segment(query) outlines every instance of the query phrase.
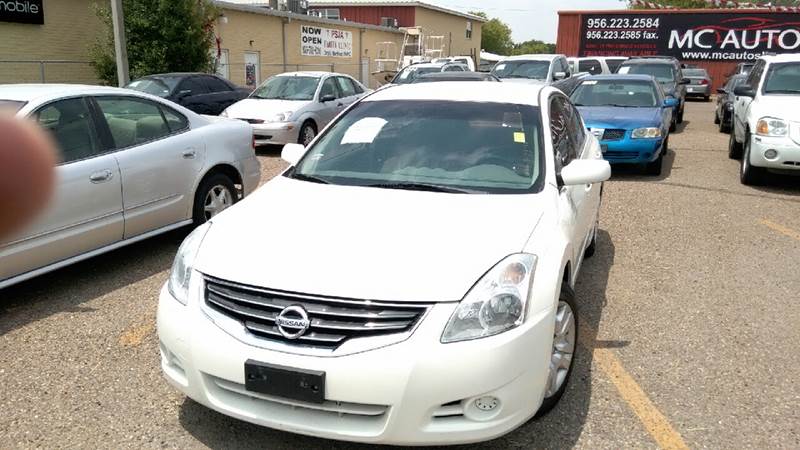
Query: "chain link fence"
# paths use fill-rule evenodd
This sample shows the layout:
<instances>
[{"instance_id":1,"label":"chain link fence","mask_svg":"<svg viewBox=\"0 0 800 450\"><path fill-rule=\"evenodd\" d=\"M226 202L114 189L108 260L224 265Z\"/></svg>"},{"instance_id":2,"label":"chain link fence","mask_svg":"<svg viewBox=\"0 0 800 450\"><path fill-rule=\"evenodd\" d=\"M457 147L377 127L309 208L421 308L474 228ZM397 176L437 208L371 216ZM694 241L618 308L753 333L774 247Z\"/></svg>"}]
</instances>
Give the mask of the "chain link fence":
<instances>
[{"instance_id":1,"label":"chain link fence","mask_svg":"<svg viewBox=\"0 0 800 450\"><path fill-rule=\"evenodd\" d=\"M98 84L99 80L96 75L92 64L87 61L59 60L0 60L0 83L67 83Z\"/></svg>"}]
</instances>

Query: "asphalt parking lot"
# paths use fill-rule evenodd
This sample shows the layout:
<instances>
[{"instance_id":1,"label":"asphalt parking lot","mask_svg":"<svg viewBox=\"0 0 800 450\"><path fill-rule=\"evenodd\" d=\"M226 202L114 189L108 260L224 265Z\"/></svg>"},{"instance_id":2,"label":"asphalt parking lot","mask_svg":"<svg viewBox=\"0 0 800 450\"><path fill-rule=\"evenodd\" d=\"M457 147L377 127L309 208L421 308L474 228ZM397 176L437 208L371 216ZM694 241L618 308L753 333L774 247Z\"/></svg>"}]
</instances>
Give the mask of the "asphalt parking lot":
<instances>
[{"instance_id":1,"label":"asphalt parking lot","mask_svg":"<svg viewBox=\"0 0 800 450\"><path fill-rule=\"evenodd\" d=\"M545 418L527 424L503 438L471 448L800 448L800 322L798 261L800 257L800 179L780 179L771 187L749 188L738 183L738 163L727 158L727 135L720 134L712 123L713 103L689 102L685 122L670 139L671 148L662 175L654 179L623 168L606 185L597 254L585 263L577 288L580 310L582 350L563 401ZM0 291L0 448L141 448L145 447L214 448L365 448L361 446L298 436L246 424L206 409L173 390L160 375L155 319L158 291L167 278L172 259L186 230L158 237ZM284 168L275 149L261 150L264 182Z\"/></svg>"}]
</instances>

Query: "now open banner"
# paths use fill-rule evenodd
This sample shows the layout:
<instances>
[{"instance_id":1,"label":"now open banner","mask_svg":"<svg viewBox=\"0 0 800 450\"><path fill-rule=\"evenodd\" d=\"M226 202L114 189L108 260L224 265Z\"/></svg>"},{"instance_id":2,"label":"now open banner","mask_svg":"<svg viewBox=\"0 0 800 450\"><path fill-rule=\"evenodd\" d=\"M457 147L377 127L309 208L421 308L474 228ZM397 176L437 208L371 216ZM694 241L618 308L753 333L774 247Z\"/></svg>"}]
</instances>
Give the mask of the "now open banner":
<instances>
[{"instance_id":1,"label":"now open banner","mask_svg":"<svg viewBox=\"0 0 800 450\"><path fill-rule=\"evenodd\" d=\"M352 36L352 32L348 31L312 26L301 26L301 54L305 56L313 56L336 57L349 58L353 56Z\"/></svg>"},{"instance_id":2,"label":"now open banner","mask_svg":"<svg viewBox=\"0 0 800 450\"><path fill-rule=\"evenodd\" d=\"M718 61L744 61L756 59L764 53L787 53L800 52L800 13L748 13L744 11L735 13L702 13L690 14L669 12L646 14L590 14L583 16L582 33L579 52L581 56L613 56L662 55L673 56L681 60Z\"/></svg>"}]
</instances>

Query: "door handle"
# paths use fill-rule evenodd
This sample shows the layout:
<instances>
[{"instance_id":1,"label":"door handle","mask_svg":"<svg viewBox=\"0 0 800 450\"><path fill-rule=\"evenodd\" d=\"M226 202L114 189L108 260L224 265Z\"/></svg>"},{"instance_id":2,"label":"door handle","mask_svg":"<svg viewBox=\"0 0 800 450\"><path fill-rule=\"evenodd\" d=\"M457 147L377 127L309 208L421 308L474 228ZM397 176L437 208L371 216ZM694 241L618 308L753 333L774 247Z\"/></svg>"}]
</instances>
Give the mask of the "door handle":
<instances>
[{"instance_id":1,"label":"door handle","mask_svg":"<svg viewBox=\"0 0 800 450\"><path fill-rule=\"evenodd\" d=\"M113 173L109 168L104 170L100 171L90 174L90 182L97 184L105 182L113 178Z\"/></svg>"},{"instance_id":2,"label":"door handle","mask_svg":"<svg viewBox=\"0 0 800 450\"><path fill-rule=\"evenodd\" d=\"M182 157L186 159L194 159L196 156L196 150L192 149L187 149L182 152Z\"/></svg>"}]
</instances>

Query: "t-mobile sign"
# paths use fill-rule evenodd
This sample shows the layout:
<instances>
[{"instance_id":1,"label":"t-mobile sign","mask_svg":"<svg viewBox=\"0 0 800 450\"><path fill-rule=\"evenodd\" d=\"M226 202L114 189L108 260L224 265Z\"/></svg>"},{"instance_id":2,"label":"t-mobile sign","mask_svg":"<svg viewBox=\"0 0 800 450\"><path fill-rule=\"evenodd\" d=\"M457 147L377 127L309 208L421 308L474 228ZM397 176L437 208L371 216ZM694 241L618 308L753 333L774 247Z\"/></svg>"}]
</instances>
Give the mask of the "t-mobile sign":
<instances>
[{"instance_id":1,"label":"t-mobile sign","mask_svg":"<svg viewBox=\"0 0 800 450\"><path fill-rule=\"evenodd\" d=\"M43 0L0 0L0 21L7 22L25 23L32 24L44 24Z\"/></svg>"}]
</instances>

